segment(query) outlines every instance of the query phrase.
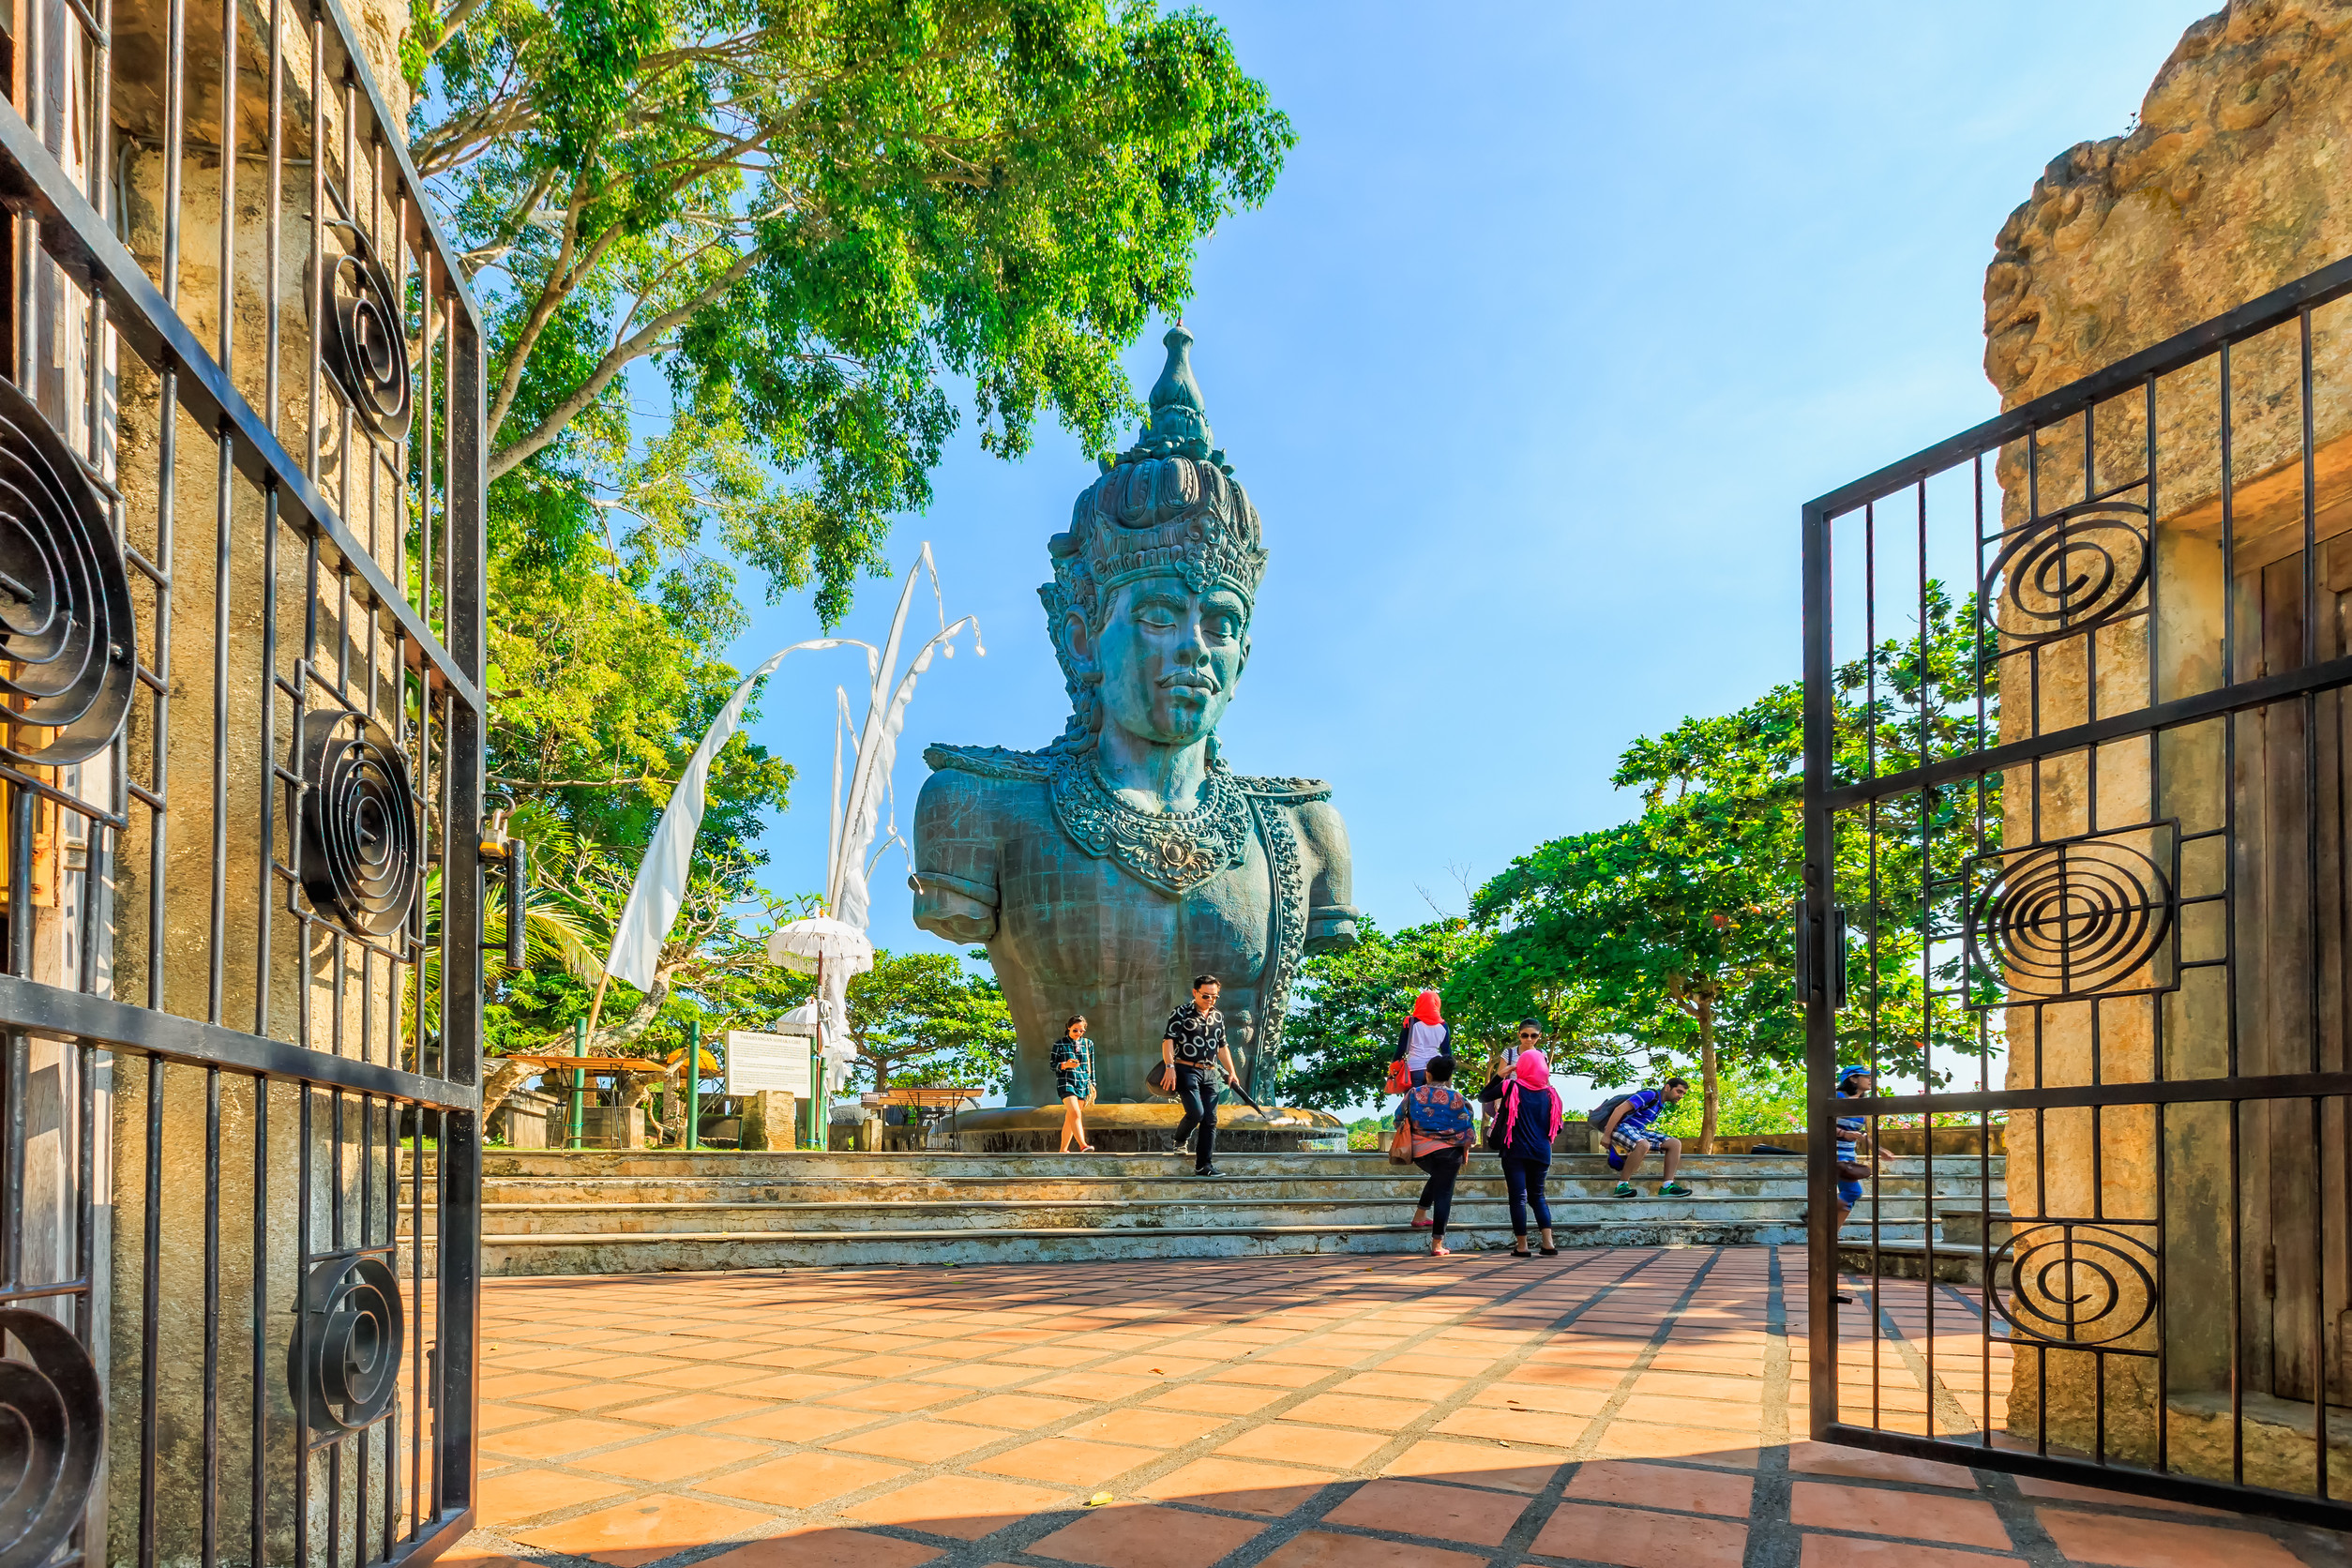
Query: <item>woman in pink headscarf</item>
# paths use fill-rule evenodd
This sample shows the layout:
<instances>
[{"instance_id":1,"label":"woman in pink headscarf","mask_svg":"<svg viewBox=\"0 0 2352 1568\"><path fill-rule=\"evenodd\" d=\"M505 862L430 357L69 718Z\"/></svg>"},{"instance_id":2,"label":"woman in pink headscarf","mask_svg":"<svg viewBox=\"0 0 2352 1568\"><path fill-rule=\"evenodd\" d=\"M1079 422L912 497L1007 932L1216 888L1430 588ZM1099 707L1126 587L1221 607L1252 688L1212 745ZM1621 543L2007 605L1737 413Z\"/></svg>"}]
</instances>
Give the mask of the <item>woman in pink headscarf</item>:
<instances>
[{"instance_id":1,"label":"woman in pink headscarf","mask_svg":"<svg viewBox=\"0 0 2352 1568\"><path fill-rule=\"evenodd\" d=\"M1560 1098L1551 1086L1548 1063L1540 1048L1541 1028L1530 1019L1520 1026L1522 1048L1503 1082L1492 1124L1492 1139L1503 1168L1515 1241L1512 1255L1528 1258L1528 1220L1530 1206L1539 1230L1543 1256L1557 1256L1551 1215L1544 1191L1551 1153L1563 1119Z\"/></svg>"},{"instance_id":2,"label":"woman in pink headscarf","mask_svg":"<svg viewBox=\"0 0 2352 1568\"><path fill-rule=\"evenodd\" d=\"M1403 1061L1409 1072L1412 1087L1425 1085L1427 1063L1440 1055L1450 1055L1451 1030L1441 1018L1440 998L1436 990L1422 989L1402 1029L1392 1062Z\"/></svg>"}]
</instances>

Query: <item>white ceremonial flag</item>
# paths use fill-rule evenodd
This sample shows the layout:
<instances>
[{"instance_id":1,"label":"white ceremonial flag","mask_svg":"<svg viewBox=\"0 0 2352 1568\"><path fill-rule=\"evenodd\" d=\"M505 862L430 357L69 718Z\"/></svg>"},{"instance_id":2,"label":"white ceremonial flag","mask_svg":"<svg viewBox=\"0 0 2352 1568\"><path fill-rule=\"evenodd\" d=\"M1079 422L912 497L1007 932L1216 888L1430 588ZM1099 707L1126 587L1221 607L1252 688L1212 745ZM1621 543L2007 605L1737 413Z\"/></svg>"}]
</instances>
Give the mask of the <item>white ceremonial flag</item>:
<instances>
[{"instance_id":1,"label":"white ceremonial flag","mask_svg":"<svg viewBox=\"0 0 2352 1568\"><path fill-rule=\"evenodd\" d=\"M773 655L741 683L696 748L657 825L617 926L605 967L607 973L642 990L652 986L659 953L683 901L694 842L704 812L707 776L713 757L735 732L754 687L792 653L864 644L850 639L807 640Z\"/></svg>"}]
</instances>

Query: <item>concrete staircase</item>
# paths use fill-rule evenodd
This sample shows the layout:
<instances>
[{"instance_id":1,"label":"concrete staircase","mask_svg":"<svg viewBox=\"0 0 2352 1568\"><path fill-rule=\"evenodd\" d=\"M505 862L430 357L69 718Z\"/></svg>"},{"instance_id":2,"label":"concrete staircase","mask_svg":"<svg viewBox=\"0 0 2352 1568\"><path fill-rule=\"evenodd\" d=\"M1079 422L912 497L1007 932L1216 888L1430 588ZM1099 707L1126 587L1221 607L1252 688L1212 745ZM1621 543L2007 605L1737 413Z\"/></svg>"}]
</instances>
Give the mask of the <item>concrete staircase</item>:
<instances>
[{"instance_id":1,"label":"concrete staircase","mask_svg":"<svg viewBox=\"0 0 2352 1568\"><path fill-rule=\"evenodd\" d=\"M1186 1156L1017 1154L491 1151L485 1158L483 1271L491 1275L573 1274L871 1263L1019 1261L1420 1250L1427 1238L1409 1225L1422 1174L1374 1153L1221 1155L1224 1179L1194 1178ZM1657 1199L1654 1165L1635 1199L1609 1197L1615 1179L1600 1155L1558 1155L1547 1188L1562 1246L1800 1242L1806 1196L1801 1157L1728 1154L1685 1162L1691 1199ZM1977 1161L1938 1157L1930 1202L1920 1160L1890 1161L1878 1185L1885 1240L1922 1238L1930 1211L1977 1203ZM1448 1240L1458 1248L1508 1246L1508 1212L1498 1161L1480 1153L1458 1183ZM427 1214L426 1267L431 1269L431 1214ZM1997 1203L2003 1162L1990 1162Z\"/></svg>"}]
</instances>

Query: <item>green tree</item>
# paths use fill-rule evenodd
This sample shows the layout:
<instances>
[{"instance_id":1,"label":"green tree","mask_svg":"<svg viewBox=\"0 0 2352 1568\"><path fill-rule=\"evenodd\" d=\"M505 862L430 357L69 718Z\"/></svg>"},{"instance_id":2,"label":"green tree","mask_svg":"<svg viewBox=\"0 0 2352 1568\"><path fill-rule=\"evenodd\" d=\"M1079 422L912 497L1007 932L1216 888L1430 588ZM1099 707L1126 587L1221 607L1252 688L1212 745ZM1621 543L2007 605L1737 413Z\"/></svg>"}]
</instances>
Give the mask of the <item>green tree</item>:
<instances>
[{"instance_id":1,"label":"green tree","mask_svg":"<svg viewBox=\"0 0 2352 1568\"><path fill-rule=\"evenodd\" d=\"M878 949L873 970L852 978L847 988L848 1028L859 1062L879 1092L906 1078L993 1091L1002 1088L1010 1072L1016 1034L1000 988L992 976L970 973L953 954L896 954Z\"/></svg>"},{"instance_id":2,"label":"green tree","mask_svg":"<svg viewBox=\"0 0 2352 1568\"><path fill-rule=\"evenodd\" d=\"M1730 716L1688 720L1656 739L1639 738L1623 755L1612 782L1640 792L1642 811L1629 823L1555 840L1521 856L1476 895L1472 919L1492 933L1448 992L1469 1018L1499 1018L1525 1009L1548 1018L1560 1044L1553 1065L1615 1087L1661 1063L1686 1064L1700 1079L1699 1137L1702 1153L1716 1136L1726 1059L1765 1077L1802 1059L1803 1028L1793 988L1790 937L1802 890L1802 688L1788 684ZM1918 1074L1931 1039L1942 1056L1981 1054L1989 1042L1958 993L1973 984L1952 941L1979 807L1998 840L1997 783L1934 789L1878 807L1876 853L1858 822L1841 822L1836 837L1836 896L1852 919L1847 963L1851 1004L1839 1019L1842 1045L1876 1048L1881 1070ZM1982 688L1987 724L1998 723L1990 627L1932 587L1920 636L1887 641L1835 672L1835 766L1842 776L1896 769L1975 748Z\"/></svg>"},{"instance_id":3,"label":"green tree","mask_svg":"<svg viewBox=\"0 0 2352 1568\"><path fill-rule=\"evenodd\" d=\"M1421 989L1444 989L1450 977L1487 939L1462 919L1442 919L1388 934L1368 918L1361 921L1356 947L1305 958L1283 1036L1284 1063L1281 1093L1287 1103L1327 1108L1361 1104L1379 1095L1401 1028ZM1465 1079L1489 1066L1510 1036L1492 1028L1471 1029L1454 1018L1454 1048Z\"/></svg>"},{"instance_id":4,"label":"green tree","mask_svg":"<svg viewBox=\"0 0 2352 1568\"><path fill-rule=\"evenodd\" d=\"M1227 214L1266 199L1293 134L1210 17L1117 0L415 0L402 57L414 88L411 148L463 252L491 338L489 441L493 778L521 797L548 800L601 841L641 843L696 736L735 676L716 656L746 623L728 555L759 574L769 598L807 589L827 626L846 611L858 575L882 571L888 517L926 506L931 472L959 417L948 387L968 385L984 445L1018 457L1047 410L1096 451L1134 403L1118 358L1151 316L1188 298L1195 249ZM714 768L709 846L733 857L789 785L789 770L740 738ZM667 387L658 433L641 440L630 401Z\"/></svg>"}]
</instances>

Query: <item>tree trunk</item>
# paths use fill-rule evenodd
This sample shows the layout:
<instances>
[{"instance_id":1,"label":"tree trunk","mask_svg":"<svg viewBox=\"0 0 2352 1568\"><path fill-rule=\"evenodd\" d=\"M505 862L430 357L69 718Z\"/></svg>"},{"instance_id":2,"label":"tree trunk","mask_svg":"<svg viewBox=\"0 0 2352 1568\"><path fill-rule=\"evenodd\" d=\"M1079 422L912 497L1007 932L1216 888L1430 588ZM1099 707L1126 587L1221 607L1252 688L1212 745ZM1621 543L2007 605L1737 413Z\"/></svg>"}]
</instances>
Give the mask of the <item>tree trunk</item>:
<instances>
[{"instance_id":1,"label":"tree trunk","mask_svg":"<svg viewBox=\"0 0 2352 1568\"><path fill-rule=\"evenodd\" d=\"M615 1075L620 1107L624 1113L624 1148L643 1148L643 1107L655 1085L662 1081L662 1074L627 1072Z\"/></svg>"},{"instance_id":2,"label":"tree trunk","mask_svg":"<svg viewBox=\"0 0 2352 1568\"><path fill-rule=\"evenodd\" d=\"M484 1126L526 1078L544 1070L526 1063L510 1062L504 1059L493 1059L483 1086L481 1120Z\"/></svg>"},{"instance_id":3,"label":"tree trunk","mask_svg":"<svg viewBox=\"0 0 2352 1568\"><path fill-rule=\"evenodd\" d=\"M1696 1153L1701 1155L1711 1155L1717 1127L1720 1096L1717 1056L1712 1035L1711 997L1702 991L1697 1001L1700 1067L1702 1078L1702 1121Z\"/></svg>"}]
</instances>

